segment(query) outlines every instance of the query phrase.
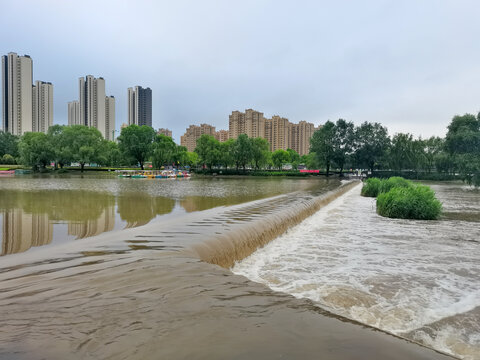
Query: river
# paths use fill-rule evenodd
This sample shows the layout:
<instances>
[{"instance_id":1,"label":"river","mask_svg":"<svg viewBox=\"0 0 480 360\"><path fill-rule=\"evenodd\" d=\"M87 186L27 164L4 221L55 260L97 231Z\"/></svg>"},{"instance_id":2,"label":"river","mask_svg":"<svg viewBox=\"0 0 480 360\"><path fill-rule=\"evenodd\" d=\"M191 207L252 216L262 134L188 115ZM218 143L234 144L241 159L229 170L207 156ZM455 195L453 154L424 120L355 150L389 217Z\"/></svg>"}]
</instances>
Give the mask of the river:
<instances>
[{"instance_id":1,"label":"river","mask_svg":"<svg viewBox=\"0 0 480 360\"><path fill-rule=\"evenodd\" d=\"M4 214L18 215L23 220L4 231L5 255L0 258L0 359L234 359L323 358L343 360L364 359L446 359L450 357L328 311L317 303L305 298L297 299L286 291L280 292L231 272L230 267L311 215L324 213L323 208L336 199L350 196L357 183L320 179L216 179L176 181L68 177L64 178L28 178L0 179ZM84 225L106 210L112 211L120 229L115 228L76 240L55 237L55 226ZM42 227L32 227L35 223L33 214L48 217L42 224L53 224L53 241L48 245L28 242ZM28 246L18 246L8 240L17 230L24 232ZM101 205L90 205L90 210L84 212L78 204L87 203L82 197L89 192ZM144 199L147 216L139 216L142 206L133 209L138 199ZM298 259L297 269L306 265L309 259ZM57 192L68 195L61 200L55 199ZM171 212L160 210L166 202ZM38 204L40 198L49 206ZM122 197L129 199L122 204Z\"/></svg>"},{"instance_id":2,"label":"river","mask_svg":"<svg viewBox=\"0 0 480 360\"><path fill-rule=\"evenodd\" d=\"M480 191L460 184L439 184L431 183L432 187L443 204L444 214L439 221L416 221L383 218L375 213L375 199L360 197L360 186L331 203L303 222L236 265L233 271L255 281L266 284L274 290L291 294L298 298L307 298L332 312L420 342L432 347L466 359L480 359Z\"/></svg>"}]
</instances>

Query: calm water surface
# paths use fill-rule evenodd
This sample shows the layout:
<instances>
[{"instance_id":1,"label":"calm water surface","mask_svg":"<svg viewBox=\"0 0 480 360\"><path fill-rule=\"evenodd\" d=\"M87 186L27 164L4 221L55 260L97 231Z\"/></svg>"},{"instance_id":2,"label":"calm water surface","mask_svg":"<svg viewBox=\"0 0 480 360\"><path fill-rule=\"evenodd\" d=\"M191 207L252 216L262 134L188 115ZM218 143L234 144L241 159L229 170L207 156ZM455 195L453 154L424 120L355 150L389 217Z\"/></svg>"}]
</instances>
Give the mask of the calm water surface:
<instances>
[{"instance_id":1,"label":"calm water surface","mask_svg":"<svg viewBox=\"0 0 480 360\"><path fill-rule=\"evenodd\" d=\"M395 333L466 359L480 359L480 191L467 186L445 183L441 184L429 184L436 192L444 207L444 215L439 221L417 221L383 218L375 213L375 199L360 197L360 186L351 191L235 266L233 272L265 284L278 291L313 300L322 307L340 315Z\"/></svg>"},{"instance_id":2,"label":"calm water surface","mask_svg":"<svg viewBox=\"0 0 480 360\"><path fill-rule=\"evenodd\" d=\"M110 176L87 176L41 177L27 177L0 178L0 226L1 256L26 251L35 247L89 237L105 232L144 225L155 219L167 216L175 217L186 213L204 210L220 206L232 205L308 188L314 183L308 179L281 179L277 178L261 179L127 179Z\"/></svg>"}]
</instances>

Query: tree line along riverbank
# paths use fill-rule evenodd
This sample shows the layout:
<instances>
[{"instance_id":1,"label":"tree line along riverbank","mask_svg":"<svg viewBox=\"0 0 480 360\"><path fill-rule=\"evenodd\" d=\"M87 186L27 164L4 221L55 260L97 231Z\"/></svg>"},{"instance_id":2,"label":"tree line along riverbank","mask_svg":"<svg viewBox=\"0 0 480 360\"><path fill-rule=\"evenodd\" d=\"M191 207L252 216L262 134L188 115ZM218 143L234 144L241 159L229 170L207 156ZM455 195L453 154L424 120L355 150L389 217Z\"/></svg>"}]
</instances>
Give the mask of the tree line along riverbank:
<instances>
[{"instance_id":1,"label":"tree line along riverbank","mask_svg":"<svg viewBox=\"0 0 480 360\"><path fill-rule=\"evenodd\" d=\"M75 162L82 172L93 164L95 170L126 168L143 169L147 165L159 169L165 166L186 167L203 174L282 176L299 176L297 170L300 166L309 169L318 169L327 176L333 173L341 174L352 169L368 169L370 173L380 177L399 175L407 178L428 180L453 180L460 179L472 184L480 185L480 115L467 114L454 117L448 127L446 137L415 138L409 133L399 133L389 136L387 128L378 123L365 122L359 126L342 119L335 122L328 121L312 135L310 153L301 156L292 149L271 151L267 140L262 138L248 138L244 133L236 139L220 142L210 135L202 135L197 141L197 147L190 153L185 147L177 145L169 136L157 135L151 127L131 125L123 129L116 142L104 140L98 130L79 125L69 126L53 125L47 133L27 133L20 137L0 131L0 165L2 169L17 165L37 171L72 169L69 165ZM284 171L287 165L293 171Z\"/></svg>"}]
</instances>

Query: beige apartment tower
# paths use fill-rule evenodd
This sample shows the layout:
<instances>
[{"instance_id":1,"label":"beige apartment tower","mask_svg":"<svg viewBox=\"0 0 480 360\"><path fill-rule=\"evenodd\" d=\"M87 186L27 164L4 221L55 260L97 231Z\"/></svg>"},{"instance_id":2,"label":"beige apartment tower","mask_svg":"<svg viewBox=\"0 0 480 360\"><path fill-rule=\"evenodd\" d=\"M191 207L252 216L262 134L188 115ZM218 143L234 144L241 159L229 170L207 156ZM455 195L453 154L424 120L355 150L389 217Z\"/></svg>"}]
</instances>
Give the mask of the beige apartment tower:
<instances>
[{"instance_id":1,"label":"beige apartment tower","mask_svg":"<svg viewBox=\"0 0 480 360\"><path fill-rule=\"evenodd\" d=\"M171 138L172 138L172 131L166 128L159 128L157 131L157 135L158 135L162 134Z\"/></svg>"},{"instance_id":2,"label":"beige apartment tower","mask_svg":"<svg viewBox=\"0 0 480 360\"><path fill-rule=\"evenodd\" d=\"M215 137L218 141L223 142L227 141L229 138L229 131L227 130L220 130L215 132Z\"/></svg>"},{"instance_id":3,"label":"beige apartment tower","mask_svg":"<svg viewBox=\"0 0 480 360\"><path fill-rule=\"evenodd\" d=\"M215 136L216 130L215 132L215 127L207 124L201 124L200 126L194 125L190 125L186 130L185 134L181 138L181 145L186 147L188 151L193 152L195 149L197 140L204 134Z\"/></svg>"},{"instance_id":4,"label":"beige apartment tower","mask_svg":"<svg viewBox=\"0 0 480 360\"><path fill-rule=\"evenodd\" d=\"M263 113L256 111L252 109L247 109L244 113L239 111L232 111L232 113L229 117L229 137L235 139L241 134L245 134L249 137L253 138L258 137L265 137L265 119Z\"/></svg>"},{"instance_id":5,"label":"beige apartment tower","mask_svg":"<svg viewBox=\"0 0 480 360\"><path fill-rule=\"evenodd\" d=\"M33 131L33 107L32 100L33 62L29 55L20 56L12 52L2 57L2 127L4 131L7 131L15 135L23 135L24 133Z\"/></svg>"},{"instance_id":6,"label":"beige apartment tower","mask_svg":"<svg viewBox=\"0 0 480 360\"><path fill-rule=\"evenodd\" d=\"M313 124L305 121L301 121L297 124L290 124L290 144L289 148L293 149L300 155L305 155L309 153L310 147L310 140L313 135L315 128Z\"/></svg>"},{"instance_id":7,"label":"beige apartment tower","mask_svg":"<svg viewBox=\"0 0 480 360\"><path fill-rule=\"evenodd\" d=\"M291 140L291 134L290 123L288 119L276 115L269 119L265 119L265 137L270 145L270 150L273 151L280 149L285 150L289 148Z\"/></svg>"},{"instance_id":8,"label":"beige apartment tower","mask_svg":"<svg viewBox=\"0 0 480 360\"><path fill-rule=\"evenodd\" d=\"M40 132L47 133L49 127L53 125L53 86L50 82L36 81L32 89L32 102L33 116L32 131L36 132Z\"/></svg>"}]
</instances>

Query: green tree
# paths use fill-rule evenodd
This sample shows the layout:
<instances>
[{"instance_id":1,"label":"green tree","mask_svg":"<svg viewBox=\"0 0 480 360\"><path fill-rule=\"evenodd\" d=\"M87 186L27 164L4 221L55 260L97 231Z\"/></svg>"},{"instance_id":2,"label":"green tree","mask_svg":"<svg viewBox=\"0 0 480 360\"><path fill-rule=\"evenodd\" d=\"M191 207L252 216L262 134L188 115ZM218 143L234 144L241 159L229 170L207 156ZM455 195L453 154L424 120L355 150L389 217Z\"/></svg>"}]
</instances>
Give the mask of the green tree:
<instances>
[{"instance_id":1,"label":"green tree","mask_svg":"<svg viewBox=\"0 0 480 360\"><path fill-rule=\"evenodd\" d=\"M203 134L197 141L197 145L194 151L199 155L199 159L200 163L202 163L204 167L206 166L210 169L219 163L221 158L220 149L220 142L211 135Z\"/></svg>"},{"instance_id":2,"label":"green tree","mask_svg":"<svg viewBox=\"0 0 480 360\"><path fill-rule=\"evenodd\" d=\"M106 165L112 167L116 167L121 165L123 161L123 157L121 152L117 143L113 141L104 140L104 144L103 144L105 156Z\"/></svg>"},{"instance_id":3,"label":"green tree","mask_svg":"<svg viewBox=\"0 0 480 360\"><path fill-rule=\"evenodd\" d=\"M198 165L199 161L199 157L197 153L195 152L187 152L187 165L191 167L195 167Z\"/></svg>"},{"instance_id":4,"label":"green tree","mask_svg":"<svg viewBox=\"0 0 480 360\"><path fill-rule=\"evenodd\" d=\"M445 147L457 169L462 175L465 181L480 187L480 112L476 119L474 115L468 114L461 116L455 116L449 126L445 141Z\"/></svg>"},{"instance_id":5,"label":"green tree","mask_svg":"<svg viewBox=\"0 0 480 360\"><path fill-rule=\"evenodd\" d=\"M235 139L228 139L227 141L223 142L220 143L220 163L227 169L229 168L228 167L233 165L234 163L233 151L235 143Z\"/></svg>"},{"instance_id":6,"label":"green tree","mask_svg":"<svg viewBox=\"0 0 480 360\"><path fill-rule=\"evenodd\" d=\"M0 162L0 164L11 165L15 164L16 162L13 156L9 154L5 154L1 157Z\"/></svg>"},{"instance_id":7,"label":"green tree","mask_svg":"<svg viewBox=\"0 0 480 360\"><path fill-rule=\"evenodd\" d=\"M302 155L300 162L303 164L308 168L306 169L318 169L318 167L316 155L314 152L310 152L309 154Z\"/></svg>"},{"instance_id":8,"label":"green tree","mask_svg":"<svg viewBox=\"0 0 480 360\"><path fill-rule=\"evenodd\" d=\"M355 135L355 148L356 146L355 156L358 164L367 168L372 172L377 165L384 159L389 146L390 140L388 136L387 128L378 123L374 123L364 122L360 127L356 128Z\"/></svg>"},{"instance_id":9,"label":"green tree","mask_svg":"<svg viewBox=\"0 0 480 360\"><path fill-rule=\"evenodd\" d=\"M471 114L466 114L462 116L455 116L452 120L448 127L448 130L445 141L445 146L448 152L453 155L458 154L476 153L480 152L480 121ZM478 117L480 118L480 113Z\"/></svg>"},{"instance_id":10,"label":"green tree","mask_svg":"<svg viewBox=\"0 0 480 360\"><path fill-rule=\"evenodd\" d=\"M391 168L398 171L402 170L411 169L414 162L415 153L414 148L414 143L413 136L408 133L398 133L393 136L391 141L391 145L388 150L388 161Z\"/></svg>"},{"instance_id":11,"label":"green tree","mask_svg":"<svg viewBox=\"0 0 480 360\"><path fill-rule=\"evenodd\" d=\"M22 137L19 144L19 151L22 164L30 166L35 170L44 169L50 163L54 156L48 137L45 133L27 132Z\"/></svg>"},{"instance_id":12,"label":"green tree","mask_svg":"<svg viewBox=\"0 0 480 360\"><path fill-rule=\"evenodd\" d=\"M106 163L106 158L104 152L104 140L100 132L94 128L81 125L73 125L71 126L66 126L63 130L64 139L66 144L68 144L66 150L71 156L72 161L80 163L81 171L83 172L85 164L90 163Z\"/></svg>"},{"instance_id":13,"label":"green tree","mask_svg":"<svg viewBox=\"0 0 480 360\"><path fill-rule=\"evenodd\" d=\"M19 137L8 132L0 131L0 157L6 154L8 154L15 158L19 155L18 149Z\"/></svg>"},{"instance_id":14,"label":"green tree","mask_svg":"<svg viewBox=\"0 0 480 360\"><path fill-rule=\"evenodd\" d=\"M435 159L437 155L441 153L444 146L444 141L442 138L433 136L428 139L424 140L423 143L424 150L423 150L425 158L425 165L427 172L431 172L431 171L435 166Z\"/></svg>"},{"instance_id":15,"label":"green tree","mask_svg":"<svg viewBox=\"0 0 480 360\"><path fill-rule=\"evenodd\" d=\"M72 162L73 157L70 151L70 147L66 137L64 131L66 127L61 125L54 125L49 128L47 133L54 155L55 169L57 166L57 163L62 169L65 164Z\"/></svg>"},{"instance_id":16,"label":"green tree","mask_svg":"<svg viewBox=\"0 0 480 360\"><path fill-rule=\"evenodd\" d=\"M269 154L269 144L267 140L263 138L258 137L250 139L251 143L251 156L252 162L254 166L257 170L266 164L268 160Z\"/></svg>"},{"instance_id":17,"label":"green tree","mask_svg":"<svg viewBox=\"0 0 480 360\"><path fill-rule=\"evenodd\" d=\"M152 160L153 166L159 169L163 166L167 164L172 164L175 160L175 155L177 150L177 146L174 142L172 138L163 134L161 134L156 136L153 145L153 149Z\"/></svg>"},{"instance_id":18,"label":"green tree","mask_svg":"<svg viewBox=\"0 0 480 360\"><path fill-rule=\"evenodd\" d=\"M289 155L289 161L292 166L293 169L297 170L300 162L300 155L294 150L289 148L285 151L287 151Z\"/></svg>"},{"instance_id":19,"label":"green tree","mask_svg":"<svg viewBox=\"0 0 480 360\"><path fill-rule=\"evenodd\" d=\"M353 154L354 138L354 126L353 122L348 122L344 119L340 119L335 123L332 145L333 143L333 155L332 159L335 164L340 168L340 176L343 176L343 170L349 158Z\"/></svg>"},{"instance_id":20,"label":"green tree","mask_svg":"<svg viewBox=\"0 0 480 360\"><path fill-rule=\"evenodd\" d=\"M315 153L318 162L321 166L325 166L326 170L326 176L329 176L330 169L334 156L335 150L334 146L333 141L335 134L335 125L332 121L327 121L319 130L315 131L310 141L310 152Z\"/></svg>"},{"instance_id":21,"label":"green tree","mask_svg":"<svg viewBox=\"0 0 480 360\"><path fill-rule=\"evenodd\" d=\"M236 140L233 147L233 156L235 164L237 169L241 166L245 172L247 164L251 162L252 156L252 143L246 134L240 134Z\"/></svg>"},{"instance_id":22,"label":"green tree","mask_svg":"<svg viewBox=\"0 0 480 360\"><path fill-rule=\"evenodd\" d=\"M187 148L184 146L177 146L175 143L176 147L173 157L173 160L176 166L184 166L189 165L188 152Z\"/></svg>"},{"instance_id":23,"label":"green tree","mask_svg":"<svg viewBox=\"0 0 480 360\"><path fill-rule=\"evenodd\" d=\"M274 165L277 169L281 170L284 164L288 163L290 160L290 156L288 152L282 149L278 149L272 153L272 161Z\"/></svg>"},{"instance_id":24,"label":"green tree","mask_svg":"<svg viewBox=\"0 0 480 360\"><path fill-rule=\"evenodd\" d=\"M142 170L144 169L144 164L148 159L152 152L152 145L155 138L155 131L150 127L145 125L141 126L133 124L122 129L120 136L117 138L120 149L127 159L131 159L130 161L139 164Z\"/></svg>"}]
</instances>

